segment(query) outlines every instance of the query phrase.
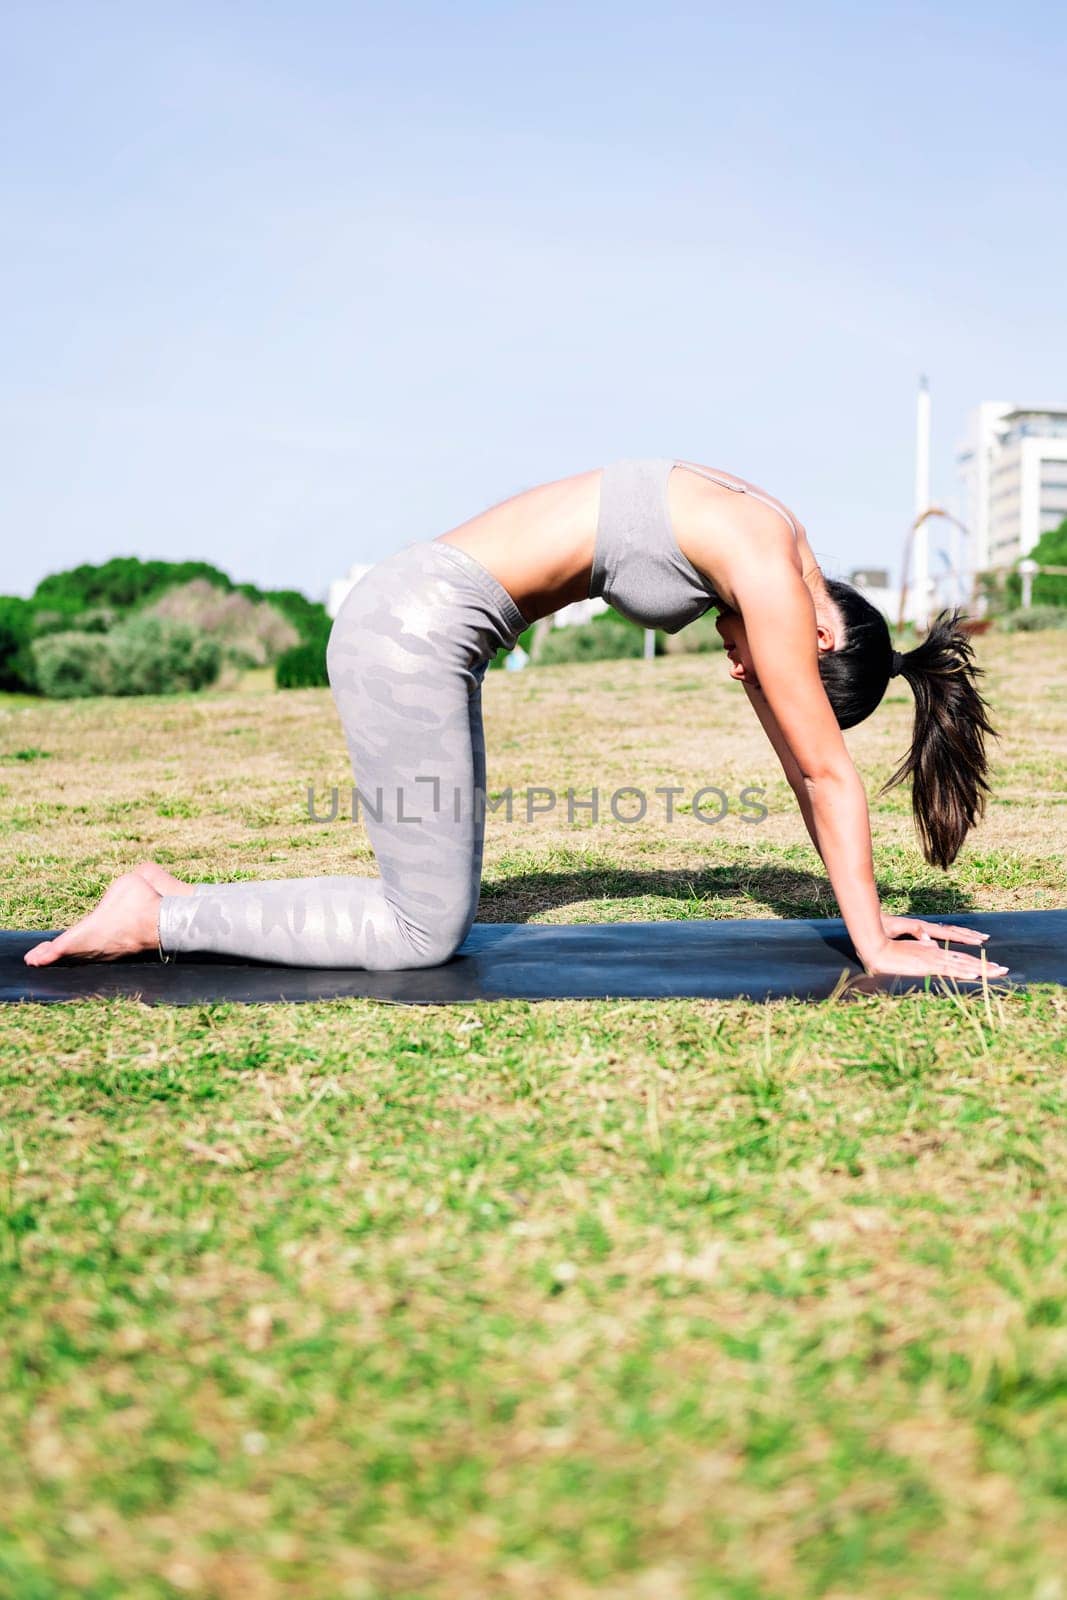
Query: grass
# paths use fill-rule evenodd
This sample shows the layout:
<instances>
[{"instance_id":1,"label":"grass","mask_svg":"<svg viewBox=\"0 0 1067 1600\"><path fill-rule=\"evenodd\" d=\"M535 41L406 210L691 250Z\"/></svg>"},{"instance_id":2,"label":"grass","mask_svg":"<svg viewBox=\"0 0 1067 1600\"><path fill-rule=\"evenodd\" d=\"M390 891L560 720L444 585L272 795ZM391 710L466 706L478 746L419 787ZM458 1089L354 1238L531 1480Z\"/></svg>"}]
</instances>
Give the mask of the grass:
<instances>
[{"instance_id":1,"label":"grass","mask_svg":"<svg viewBox=\"0 0 1067 1600\"><path fill-rule=\"evenodd\" d=\"M469 1600L762 1600L766 1597L1014 1596L1061 1600L1067 1568L1067 997L1041 987L992 1000L871 997L824 1007L713 1002L492 1004L407 1010L354 1001L300 1007L149 1010L127 1002L5 1009L0 1020L0 1594L26 1599L201 1596L229 1600ZM482 921L836 914L794 804L740 692L713 656L493 674L484 690L491 787L597 788L720 785L732 802L723 822L645 820L490 817ZM352 783L325 694L234 694L171 701L0 706L3 924L50 928L83 911L115 873L150 855L196 878L375 870L362 829L308 820L306 788ZM848 739L871 796L877 877L887 909L942 913L1067 904L1063 849L1067 734L1063 641L1047 634L981 640L1000 742L988 816L949 874L925 866L917 852L904 794L873 798L906 746L908 703L900 692ZM767 820L742 822L737 793L761 784Z\"/></svg>"}]
</instances>

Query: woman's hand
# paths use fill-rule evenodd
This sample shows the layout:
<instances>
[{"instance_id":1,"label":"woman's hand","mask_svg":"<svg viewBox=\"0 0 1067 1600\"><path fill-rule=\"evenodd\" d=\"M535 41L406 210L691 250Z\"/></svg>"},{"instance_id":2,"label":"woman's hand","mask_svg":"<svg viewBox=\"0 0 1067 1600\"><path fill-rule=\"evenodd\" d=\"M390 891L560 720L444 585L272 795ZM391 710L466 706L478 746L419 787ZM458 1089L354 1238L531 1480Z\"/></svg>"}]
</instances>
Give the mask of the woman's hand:
<instances>
[{"instance_id":1,"label":"woman's hand","mask_svg":"<svg viewBox=\"0 0 1067 1600\"><path fill-rule=\"evenodd\" d=\"M1001 977L1010 969L1000 964L983 960L979 957L945 949L938 943L939 938L981 946L988 937L985 933L961 927L929 923L919 919L882 914L881 921L886 937L884 945L862 958L865 969L872 975L924 976L929 975L950 976L960 981L981 981L983 977Z\"/></svg>"},{"instance_id":2,"label":"woman's hand","mask_svg":"<svg viewBox=\"0 0 1067 1600\"><path fill-rule=\"evenodd\" d=\"M987 933L959 926L933 923L912 917L892 915L881 913L881 922L886 938L893 939L910 935L925 944L945 940L974 945L981 945L989 938Z\"/></svg>"}]
</instances>

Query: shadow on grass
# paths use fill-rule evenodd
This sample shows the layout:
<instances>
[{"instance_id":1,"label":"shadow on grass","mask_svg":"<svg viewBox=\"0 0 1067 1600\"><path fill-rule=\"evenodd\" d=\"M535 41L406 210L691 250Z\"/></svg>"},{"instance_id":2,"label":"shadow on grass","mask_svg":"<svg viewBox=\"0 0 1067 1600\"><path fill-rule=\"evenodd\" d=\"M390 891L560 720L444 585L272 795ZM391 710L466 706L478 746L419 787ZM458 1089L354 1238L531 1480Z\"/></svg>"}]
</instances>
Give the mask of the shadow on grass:
<instances>
[{"instance_id":1,"label":"shadow on grass","mask_svg":"<svg viewBox=\"0 0 1067 1600\"><path fill-rule=\"evenodd\" d=\"M500 879L483 878L477 921L524 923L556 908L577 903L598 903L602 921L657 920L657 907L650 906L638 916L627 902L663 900L671 904L658 913L670 919L760 916L769 913L779 918L836 917L840 915L825 876L801 870L779 867L757 868L741 864L690 869L643 871L626 868L589 868L553 871L538 869ZM921 916L954 914L979 909L966 889L954 883L923 885L908 889L876 880L879 897L886 901L892 895L896 911L903 893L906 902L897 914Z\"/></svg>"}]
</instances>

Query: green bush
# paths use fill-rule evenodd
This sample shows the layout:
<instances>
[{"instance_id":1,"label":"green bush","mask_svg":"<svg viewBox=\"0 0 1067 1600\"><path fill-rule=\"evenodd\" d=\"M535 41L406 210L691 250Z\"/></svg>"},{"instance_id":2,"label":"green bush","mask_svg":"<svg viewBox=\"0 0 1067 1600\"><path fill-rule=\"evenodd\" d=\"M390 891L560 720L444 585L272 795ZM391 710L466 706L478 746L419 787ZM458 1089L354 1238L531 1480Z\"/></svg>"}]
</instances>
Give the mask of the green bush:
<instances>
[{"instance_id":1,"label":"green bush","mask_svg":"<svg viewBox=\"0 0 1067 1600\"><path fill-rule=\"evenodd\" d=\"M328 637L327 632L315 640L292 647L283 653L278 659L275 666L275 680L278 689L295 689L328 686L328 679L326 657L326 645Z\"/></svg>"},{"instance_id":2,"label":"green bush","mask_svg":"<svg viewBox=\"0 0 1067 1600\"><path fill-rule=\"evenodd\" d=\"M1058 527L1044 533L1027 555L1040 565L1067 567L1067 518ZM1032 598L1035 610L1038 606L1067 606L1067 576L1040 573L1034 576L1032 583ZM1022 580L1017 567L1013 567L1005 574L1003 582L1004 592L1009 608L1020 607Z\"/></svg>"},{"instance_id":3,"label":"green bush","mask_svg":"<svg viewBox=\"0 0 1067 1600\"><path fill-rule=\"evenodd\" d=\"M103 606L126 612L155 598L167 590L199 580L225 592L238 593L254 603L269 602L289 620L303 639L309 638L329 622L323 605L294 590L263 590L250 583L236 585L224 571L204 561L169 562L157 560L143 561L135 557L120 557L99 565L87 564L45 577L38 586L31 603L36 610L55 612L72 619L90 608Z\"/></svg>"},{"instance_id":4,"label":"green bush","mask_svg":"<svg viewBox=\"0 0 1067 1600\"><path fill-rule=\"evenodd\" d=\"M46 634L32 643L35 681L41 692L51 698L75 698L101 694L124 695L181 693L199 689L216 680L221 662L220 645L184 625L148 615L120 624L107 634L72 631Z\"/></svg>"},{"instance_id":5,"label":"green bush","mask_svg":"<svg viewBox=\"0 0 1067 1600\"><path fill-rule=\"evenodd\" d=\"M310 600L300 592L293 590L276 590L260 591L254 585L243 584L238 586L238 592L255 601L266 601L284 616L295 629L302 642L309 644L325 634L327 638L333 622L322 603Z\"/></svg>"},{"instance_id":6,"label":"green bush","mask_svg":"<svg viewBox=\"0 0 1067 1600\"><path fill-rule=\"evenodd\" d=\"M296 628L305 630L302 641L279 656L275 665L275 684L280 690L328 686L326 653L333 622L323 606L306 601L303 608L283 603L284 591L271 594L271 604L278 606Z\"/></svg>"},{"instance_id":7,"label":"green bush","mask_svg":"<svg viewBox=\"0 0 1067 1600\"><path fill-rule=\"evenodd\" d=\"M33 611L33 637L39 638L49 634L72 632L85 633L107 633L120 619L120 613L107 606L72 612L48 609Z\"/></svg>"},{"instance_id":8,"label":"green bush","mask_svg":"<svg viewBox=\"0 0 1067 1600\"><path fill-rule=\"evenodd\" d=\"M323 605L292 589L263 591L254 584L235 585L225 572L203 561L167 562L121 556L100 565L87 564L45 577L29 602L13 600L9 618L0 604L0 687L33 688L38 660L42 663L49 694L141 693L193 688L218 676L214 656L241 667L280 661L282 654L292 655L277 680L283 687L326 682L325 649L332 622ZM183 635L122 633L124 615L129 624L148 613L185 627L192 642L173 651L166 641ZM69 635L104 634L113 628L118 636L112 653L95 651ZM219 638L219 652L205 651L201 634ZM31 643L47 636L64 640L58 645L38 649Z\"/></svg>"},{"instance_id":9,"label":"green bush","mask_svg":"<svg viewBox=\"0 0 1067 1600\"><path fill-rule=\"evenodd\" d=\"M666 636L664 649L666 654L679 654L704 653L723 650L723 641L716 629L715 625L718 612L713 609L693 621L675 634Z\"/></svg>"},{"instance_id":10,"label":"green bush","mask_svg":"<svg viewBox=\"0 0 1067 1600\"><path fill-rule=\"evenodd\" d=\"M161 694L195 691L215 681L221 665L222 653L219 643L184 623L147 615L133 618L115 629L107 637L114 670L114 693L122 695Z\"/></svg>"},{"instance_id":11,"label":"green bush","mask_svg":"<svg viewBox=\"0 0 1067 1600\"><path fill-rule=\"evenodd\" d=\"M33 688L33 667L29 649L33 626L33 608L30 602L16 596L0 596L0 691L22 691Z\"/></svg>"},{"instance_id":12,"label":"green bush","mask_svg":"<svg viewBox=\"0 0 1067 1600\"><path fill-rule=\"evenodd\" d=\"M107 607L98 607L84 611L77 618L77 631L92 633L107 633L121 621L120 613L113 608Z\"/></svg>"},{"instance_id":13,"label":"green bush","mask_svg":"<svg viewBox=\"0 0 1067 1600\"><path fill-rule=\"evenodd\" d=\"M555 629L546 638L537 659L537 666L614 659L641 658L644 650L644 629L613 612L606 612L586 623ZM657 635L657 653L662 653L662 637Z\"/></svg>"},{"instance_id":14,"label":"green bush","mask_svg":"<svg viewBox=\"0 0 1067 1600\"><path fill-rule=\"evenodd\" d=\"M536 626L532 624L519 635L516 641L516 647L521 647L529 656ZM511 652L502 648L490 659L489 670L498 670L505 669L507 657Z\"/></svg>"},{"instance_id":15,"label":"green bush","mask_svg":"<svg viewBox=\"0 0 1067 1600\"><path fill-rule=\"evenodd\" d=\"M1052 604L1033 605L1030 609L1019 609L1002 614L997 620L997 627L1008 632L1021 631L1035 631L1051 628L1067 628L1067 606Z\"/></svg>"},{"instance_id":16,"label":"green bush","mask_svg":"<svg viewBox=\"0 0 1067 1600\"><path fill-rule=\"evenodd\" d=\"M64 699L113 693L113 677L108 636L70 631L48 633L34 641L31 648L34 666L34 678L39 691L49 698Z\"/></svg>"},{"instance_id":17,"label":"green bush","mask_svg":"<svg viewBox=\"0 0 1067 1600\"><path fill-rule=\"evenodd\" d=\"M72 600L41 607L35 596L31 601L33 637L38 637L46 633L53 633L73 631L92 631L81 629L81 617L87 613L82 605Z\"/></svg>"},{"instance_id":18,"label":"green bush","mask_svg":"<svg viewBox=\"0 0 1067 1600\"><path fill-rule=\"evenodd\" d=\"M60 612L72 617L99 605L127 611L173 586L201 578L223 589L233 589L232 581L220 569L201 561L169 562L156 560L143 561L135 557L120 557L98 566L89 564L48 576L37 587L33 599L34 609Z\"/></svg>"},{"instance_id":19,"label":"green bush","mask_svg":"<svg viewBox=\"0 0 1067 1600\"><path fill-rule=\"evenodd\" d=\"M151 615L181 623L218 641L226 659L239 667L261 667L275 662L282 653L300 643L301 636L294 624L271 602L251 599L243 591L223 591L202 578L169 589L139 615Z\"/></svg>"}]
</instances>

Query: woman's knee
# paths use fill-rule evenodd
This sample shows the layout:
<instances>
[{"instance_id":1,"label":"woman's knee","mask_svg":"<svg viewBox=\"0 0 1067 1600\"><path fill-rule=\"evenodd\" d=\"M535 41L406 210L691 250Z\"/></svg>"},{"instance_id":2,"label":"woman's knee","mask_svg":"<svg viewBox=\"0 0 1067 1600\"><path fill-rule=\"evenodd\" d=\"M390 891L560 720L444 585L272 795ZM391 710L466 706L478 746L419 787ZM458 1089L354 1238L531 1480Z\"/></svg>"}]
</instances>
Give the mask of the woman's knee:
<instances>
[{"instance_id":1,"label":"woman's knee","mask_svg":"<svg viewBox=\"0 0 1067 1600\"><path fill-rule=\"evenodd\" d=\"M470 921L455 920L432 929L411 942L412 965L419 967L431 967L443 964L454 956L464 942L470 930Z\"/></svg>"},{"instance_id":2,"label":"woman's knee","mask_svg":"<svg viewBox=\"0 0 1067 1600\"><path fill-rule=\"evenodd\" d=\"M466 934L462 937L446 938L436 936L416 944L406 941L387 948L379 948L366 961L367 970L385 971L415 970L436 967L450 960L462 944Z\"/></svg>"},{"instance_id":3,"label":"woman's knee","mask_svg":"<svg viewBox=\"0 0 1067 1600\"><path fill-rule=\"evenodd\" d=\"M465 908L452 915L438 918L431 924L416 927L407 919L397 918L398 946L402 948L402 963L404 967L425 968L444 964L457 952L464 942L474 921L474 914Z\"/></svg>"}]
</instances>

